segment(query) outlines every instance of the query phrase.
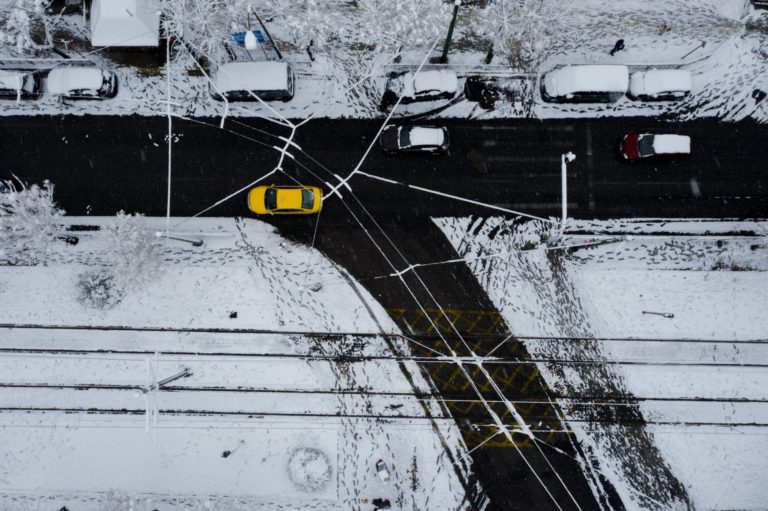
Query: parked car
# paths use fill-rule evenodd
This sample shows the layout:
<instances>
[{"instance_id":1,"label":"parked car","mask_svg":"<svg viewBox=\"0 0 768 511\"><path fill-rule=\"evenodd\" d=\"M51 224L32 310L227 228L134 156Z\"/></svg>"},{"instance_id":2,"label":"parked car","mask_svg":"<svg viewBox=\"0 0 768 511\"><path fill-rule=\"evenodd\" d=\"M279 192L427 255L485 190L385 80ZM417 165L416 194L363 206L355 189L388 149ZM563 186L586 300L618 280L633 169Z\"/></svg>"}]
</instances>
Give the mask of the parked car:
<instances>
[{"instance_id":1,"label":"parked car","mask_svg":"<svg viewBox=\"0 0 768 511\"><path fill-rule=\"evenodd\" d=\"M445 99L451 99L455 97L458 89L458 79L455 72L448 70L441 70L437 71L424 71L417 73L409 72L390 75L386 85L381 107L383 111L395 104L398 98L402 97L401 103L405 104L423 101L431 101Z\"/></svg>"},{"instance_id":2,"label":"parked car","mask_svg":"<svg viewBox=\"0 0 768 511\"><path fill-rule=\"evenodd\" d=\"M632 160L684 157L690 154L690 137L685 135L669 134L629 133L624 136L620 148L621 154L626 160Z\"/></svg>"},{"instance_id":3,"label":"parked car","mask_svg":"<svg viewBox=\"0 0 768 511\"><path fill-rule=\"evenodd\" d=\"M436 154L446 152L449 145L448 129L441 127L401 126L388 126L381 134L379 141L380 145L384 151L391 152L415 152Z\"/></svg>"},{"instance_id":4,"label":"parked car","mask_svg":"<svg viewBox=\"0 0 768 511\"><path fill-rule=\"evenodd\" d=\"M29 99L40 95L40 81L37 75L31 73L27 73L16 71L6 71L0 70L0 99Z\"/></svg>"},{"instance_id":5,"label":"parked car","mask_svg":"<svg viewBox=\"0 0 768 511\"><path fill-rule=\"evenodd\" d=\"M96 67L69 66L53 69L48 73L46 83L47 91L54 95L69 99L102 99L116 97L118 84L116 75L110 71Z\"/></svg>"},{"instance_id":6,"label":"parked car","mask_svg":"<svg viewBox=\"0 0 768 511\"><path fill-rule=\"evenodd\" d=\"M287 186L271 185L269 186L258 186L250 190L248 197L248 207L253 213L274 215L279 214L314 214L320 211L322 204L322 191L319 187L307 186Z\"/></svg>"},{"instance_id":7,"label":"parked car","mask_svg":"<svg viewBox=\"0 0 768 511\"><path fill-rule=\"evenodd\" d=\"M692 87L692 83L691 72L687 70L673 69L668 69L662 70L656 69L652 69L647 71L636 72L631 75L628 94L630 98L641 100L678 100L683 98L690 94Z\"/></svg>"},{"instance_id":8,"label":"parked car","mask_svg":"<svg viewBox=\"0 0 768 511\"><path fill-rule=\"evenodd\" d=\"M266 61L257 62L231 62L220 65L209 88L209 92L214 99L233 101L258 101L254 95L264 101L279 100L286 102L293 98L295 90L295 75L293 70L287 62Z\"/></svg>"},{"instance_id":9,"label":"parked car","mask_svg":"<svg viewBox=\"0 0 768 511\"><path fill-rule=\"evenodd\" d=\"M489 110L493 110L496 102L500 97L501 92L499 86L493 78L487 78L479 76L471 76L466 79L464 88L465 98L469 101L477 102L483 108Z\"/></svg>"},{"instance_id":10,"label":"parked car","mask_svg":"<svg viewBox=\"0 0 768 511\"><path fill-rule=\"evenodd\" d=\"M541 86L542 100L549 102L615 102L627 93L629 78L628 67L621 65L573 65L559 68L548 72L543 76Z\"/></svg>"}]
</instances>

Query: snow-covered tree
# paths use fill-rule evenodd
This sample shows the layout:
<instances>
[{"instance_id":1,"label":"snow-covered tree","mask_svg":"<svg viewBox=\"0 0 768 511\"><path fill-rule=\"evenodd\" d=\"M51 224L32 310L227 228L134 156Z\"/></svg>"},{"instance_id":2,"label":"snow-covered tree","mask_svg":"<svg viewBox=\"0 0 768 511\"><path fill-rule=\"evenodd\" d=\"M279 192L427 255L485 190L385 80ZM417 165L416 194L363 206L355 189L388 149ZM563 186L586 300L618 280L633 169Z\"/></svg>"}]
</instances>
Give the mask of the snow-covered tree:
<instances>
[{"instance_id":1,"label":"snow-covered tree","mask_svg":"<svg viewBox=\"0 0 768 511\"><path fill-rule=\"evenodd\" d=\"M109 225L105 227L106 243L106 259L117 286L124 290L138 289L154 279L159 271L159 257L157 251L157 239L147 227L143 216L138 214L132 215L120 211Z\"/></svg>"},{"instance_id":2,"label":"snow-covered tree","mask_svg":"<svg viewBox=\"0 0 768 511\"><path fill-rule=\"evenodd\" d=\"M311 44L314 48L323 49L342 37L344 28L343 15L339 10L338 2L329 0L266 0L263 14L274 23L285 29L292 39L292 43L301 48L307 47Z\"/></svg>"},{"instance_id":3,"label":"snow-covered tree","mask_svg":"<svg viewBox=\"0 0 768 511\"><path fill-rule=\"evenodd\" d=\"M496 53L501 51L512 65L525 69L532 67L543 55L544 50L549 47L553 37L559 27L557 4L552 0L493 0L488 6L478 9L474 28L476 32L489 38L494 43Z\"/></svg>"},{"instance_id":4,"label":"snow-covered tree","mask_svg":"<svg viewBox=\"0 0 768 511\"><path fill-rule=\"evenodd\" d=\"M77 281L78 299L85 306L98 309L110 309L117 305L129 291L140 289L159 275L159 256L157 252L157 239L146 226L143 216L126 214L120 211L112 222L103 229L105 246L104 251L104 267L90 269L79 276Z\"/></svg>"},{"instance_id":5,"label":"snow-covered tree","mask_svg":"<svg viewBox=\"0 0 768 511\"><path fill-rule=\"evenodd\" d=\"M387 0L357 0L360 18L359 23L350 27L356 34L357 40L381 47L397 48L402 46L408 48L419 48L428 47L441 37L446 35L448 24L452 15L452 5L440 0L411 0L406 2Z\"/></svg>"},{"instance_id":6,"label":"snow-covered tree","mask_svg":"<svg viewBox=\"0 0 768 511\"><path fill-rule=\"evenodd\" d=\"M0 19L0 44L13 46L19 54L28 51L45 50L53 47L51 18L47 13L47 9L53 0L12 0L12 3L7 0L0 3L0 16L6 15Z\"/></svg>"},{"instance_id":7,"label":"snow-covered tree","mask_svg":"<svg viewBox=\"0 0 768 511\"><path fill-rule=\"evenodd\" d=\"M16 259L26 256L36 258L48 250L49 245L64 234L64 227L59 220L65 212L58 208L53 199L53 185L46 180L41 186L35 184L28 187L20 182L4 182L0 196L0 257Z\"/></svg>"},{"instance_id":8,"label":"snow-covered tree","mask_svg":"<svg viewBox=\"0 0 768 511\"><path fill-rule=\"evenodd\" d=\"M225 58L224 44L228 42L232 29L232 24L238 20L245 17L247 10L247 2L243 0L164 0L161 4L161 11L163 15L163 31L169 35L181 38L190 45L198 56L204 56L213 62L217 62Z\"/></svg>"}]
</instances>

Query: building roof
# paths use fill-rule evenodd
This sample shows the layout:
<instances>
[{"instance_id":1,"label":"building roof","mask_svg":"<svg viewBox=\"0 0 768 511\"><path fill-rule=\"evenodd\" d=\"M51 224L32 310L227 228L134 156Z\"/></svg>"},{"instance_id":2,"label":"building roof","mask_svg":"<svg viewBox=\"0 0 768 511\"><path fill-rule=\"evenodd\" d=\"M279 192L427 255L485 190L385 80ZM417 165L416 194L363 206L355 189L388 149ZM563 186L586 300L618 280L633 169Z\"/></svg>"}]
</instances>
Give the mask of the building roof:
<instances>
[{"instance_id":1,"label":"building roof","mask_svg":"<svg viewBox=\"0 0 768 511\"><path fill-rule=\"evenodd\" d=\"M154 1L122 0L93 0L91 15L91 45L96 46L129 47L154 47L159 45L159 8Z\"/></svg>"}]
</instances>

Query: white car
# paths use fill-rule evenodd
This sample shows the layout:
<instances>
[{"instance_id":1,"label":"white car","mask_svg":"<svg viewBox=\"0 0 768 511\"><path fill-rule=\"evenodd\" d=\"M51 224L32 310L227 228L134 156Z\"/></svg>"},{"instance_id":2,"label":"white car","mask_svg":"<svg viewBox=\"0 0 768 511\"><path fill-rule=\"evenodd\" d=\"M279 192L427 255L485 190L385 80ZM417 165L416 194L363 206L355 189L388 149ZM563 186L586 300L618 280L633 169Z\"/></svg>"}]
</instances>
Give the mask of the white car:
<instances>
[{"instance_id":1,"label":"white car","mask_svg":"<svg viewBox=\"0 0 768 511\"><path fill-rule=\"evenodd\" d=\"M662 70L656 69L652 69L647 71L636 72L631 75L628 96L633 99L646 100L679 100L690 94L692 87L692 83L691 72L687 70L673 69L668 69Z\"/></svg>"},{"instance_id":2,"label":"white car","mask_svg":"<svg viewBox=\"0 0 768 511\"><path fill-rule=\"evenodd\" d=\"M446 152L449 145L448 130L442 127L401 126L388 126L381 134L379 141L380 145L385 152L414 152L438 154Z\"/></svg>"},{"instance_id":3,"label":"white car","mask_svg":"<svg viewBox=\"0 0 768 511\"><path fill-rule=\"evenodd\" d=\"M68 99L94 99L113 98L117 93L117 78L112 72L96 67L71 66L57 68L50 71L47 77L46 85L48 93Z\"/></svg>"},{"instance_id":4,"label":"white car","mask_svg":"<svg viewBox=\"0 0 768 511\"><path fill-rule=\"evenodd\" d=\"M621 65L572 65L563 67L547 72L541 80L541 93L543 101L552 102L615 102L627 93L629 77L628 67Z\"/></svg>"}]
</instances>

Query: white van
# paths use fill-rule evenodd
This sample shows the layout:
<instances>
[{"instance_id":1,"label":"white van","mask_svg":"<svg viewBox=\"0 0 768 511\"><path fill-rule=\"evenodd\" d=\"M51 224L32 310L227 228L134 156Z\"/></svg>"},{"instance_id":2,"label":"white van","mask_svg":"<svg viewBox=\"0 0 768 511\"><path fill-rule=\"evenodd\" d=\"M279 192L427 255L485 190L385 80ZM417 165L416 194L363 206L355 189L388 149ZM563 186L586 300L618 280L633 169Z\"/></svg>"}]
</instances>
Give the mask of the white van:
<instances>
[{"instance_id":1,"label":"white van","mask_svg":"<svg viewBox=\"0 0 768 511\"><path fill-rule=\"evenodd\" d=\"M628 96L633 99L646 100L676 100L681 99L690 94L692 87L692 81L691 72L687 70L675 69L667 69L663 70L655 69L644 71L636 72L631 75Z\"/></svg>"},{"instance_id":2,"label":"white van","mask_svg":"<svg viewBox=\"0 0 768 511\"><path fill-rule=\"evenodd\" d=\"M541 88L542 100L550 102L614 102L627 93L629 78L628 67L621 65L573 65L559 68L545 74L542 79Z\"/></svg>"},{"instance_id":3,"label":"white van","mask_svg":"<svg viewBox=\"0 0 768 511\"><path fill-rule=\"evenodd\" d=\"M212 97L218 100L223 100L222 95L229 101L257 101L254 95L265 101L274 100L290 101L294 96L295 76L291 67L286 62L268 61L260 61L258 62L232 62L221 65L218 69L209 90Z\"/></svg>"}]
</instances>

